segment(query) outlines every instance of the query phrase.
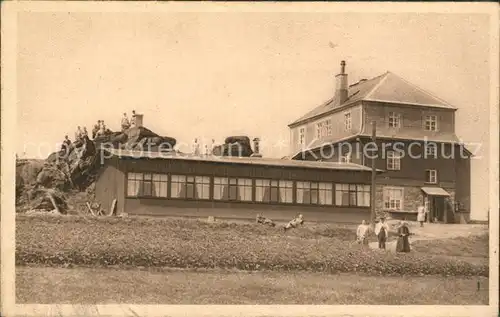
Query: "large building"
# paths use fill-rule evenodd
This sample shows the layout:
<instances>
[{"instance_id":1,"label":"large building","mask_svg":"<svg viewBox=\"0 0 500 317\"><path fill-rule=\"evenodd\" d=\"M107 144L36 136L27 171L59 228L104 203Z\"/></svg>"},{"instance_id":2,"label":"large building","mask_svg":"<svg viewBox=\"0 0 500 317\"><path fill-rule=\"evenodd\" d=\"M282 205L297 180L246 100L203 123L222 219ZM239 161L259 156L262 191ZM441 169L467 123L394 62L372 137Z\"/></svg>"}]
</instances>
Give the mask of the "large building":
<instances>
[{"instance_id":1,"label":"large building","mask_svg":"<svg viewBox=\"0 0 500 317\"><path fill-rule=\"evenodd\" d=\"M134 151L115 149L106 149L105 159L96 183L96 198L106 210L116 198L116 214L166 216L215 217L240 219L255 219L258 212L275 220L290 220L301 212L308 221L355 222L370 218L370 191L371 169L355 163L321 162L265 158L258 155L251 157L220 157L212 155L197 155L189 154Z\"/></svg>"},{"instance_id":2,"label":"large building","mask_svg":"<svg viewBox=\"0 0 500 317\"><path fill-rule=\"evenodd\" d=\"M470 213L470 154L460 142L455 133L455 117L457 109L446 102L390 72L349 85L345 62L342 60L340 73L336 77L336 85L333 98L313 109L289 125L291 132L291 159L296 160L317 160L335 162L350 162L369 167L374 157L376 168L386 171L376 178L376 212L389 212L394 217L414 218L419 205L427 203L430 211L428 221L449 222L465 221ZM376 147L370 145L374 125L376 130ZM377 148L376 157L371 150Z\"/></svg>"}]
</instances>

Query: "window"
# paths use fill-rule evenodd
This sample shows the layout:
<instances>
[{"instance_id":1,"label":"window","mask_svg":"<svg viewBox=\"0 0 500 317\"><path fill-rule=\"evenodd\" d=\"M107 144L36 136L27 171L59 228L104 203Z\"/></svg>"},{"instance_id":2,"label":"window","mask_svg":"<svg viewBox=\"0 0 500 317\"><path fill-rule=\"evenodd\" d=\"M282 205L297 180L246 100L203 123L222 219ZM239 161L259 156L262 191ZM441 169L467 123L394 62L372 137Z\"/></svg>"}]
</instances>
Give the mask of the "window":
<instances>
[{"instance_id":1,"label":"window","mask_svg":"<svg viewBox=\"0 0 500 317\"><path fill-rule=\"evenodd\" d=\"M304 145L305 143L305 128L303 127L299 129L299 143L300 145Z\"/></svg>"},{"instance_id":2,"label":"window","mask_svg":"<svg viewBox=\"0 0 500 317\"><path fill-rule=\"evenodd\" d=\"M350 112L344 114L344 121L345 129L346 131L350 131L352 129L352 125L351 114Z\"/></svg>"},{"instance_id":3,"label":"window","mask_svg":"<svg viewBox=\"0 0 500 317\"><path fill-rule=\"evenodd\" d=\"M214 199L218 200L241 201L252 201L252 179L226 178L214 177Z\"/></svg>"},{"instance_id":4,"label":"window","mask_svg":"<svg viewBox=\"0 0 500 317\"><path fill-rule=\"evenodd\" d=\"M437 182L437 170L426 170L426 176L425 181L428 183L436 184Z\"/></svg>"},{"instance_id":5,"label":"window","mask_svg":"<svg viewBox=\"0 0 500 317\"><path fill-rule=\"evenodd\" d=\"M332 132L332 126L331 119L328 119L317 123L316 126L316 138L319 139L324 138L322 137L330 136Z\"/></svg>"},{"instance_id":6,"label":"window","mask_svg":"<svg viewBox=\"0 0 500 317\"><path fill-rule=\"evenodd\" d=\"M343 163L350 163L351 161L351 153L349 152L347 153L346 153L340 156L340 162Z\"/></svg>"},{"instance_id":7,"label":"window","mask_svg":"<svg viewBox=\"0 0 500 317\"><path fill-rule=\"evenodd\" d=\"M204 176L194 176L176 175L172 175L171 184L171 198L197 199L209 199L210 183L210 177Z\"/></svg>"},{"instance_id":8,"label":"window","mask_svg":"<svg viewBox=\"0 0 500 317\"><path fill-rule=\"evenodd\" d=\"M370 207L370 185L340 184L335 184L335 202L337 206L353 206Z\"/></svg>"},{"instance_id":9,"label":"window","mask_svg":"<svg viewBox=\"0 0 500 317\"><path fill-rule=\"evenodd\" d=\"M434 143L430 143L425 145L425 157L434 157L435 159L436 155L437 145Z\"/></svg>"},{"instance_id":10,"label":"window","mask_svg":"<svg viewBox=\"0 0 500 317\"><path fill-rule=\"evenodd\" d=\"M401 210L403 205L403 188L390 188L386 187L383 191L384 201L384 207L385 209L396 210Z\"/></svg>"},{"instance_id":11,"label":"window","mask_svg":"<svg viewBox=\"0 0 500 317\"><path fill-rule=\"evenodd\" d=\"M387 154L387 169L390 170L400 170L401 166L401 161L400 163L401 157L400 153L397 153L393 151L389 151Z\"/></svg>"},{"instance_id":12,"label":"window","mask_svg":"<svg viewBox=\"0 0 500 317\"><path fill-rule=\"evenodd\" d=\"M260 202L283 203L293 203L293 181L277 180L273 180L259 179L255 181L256 201Z\"/></svg>"},{"instance_id":13,"label":"window","mask_svg":"<svg viewBox=\"0 0 500 317\"><path fill-rule=\"evenodd\" d=\"M166 198L167 196L168 176L164 174L137 173L136 173L127 173L127 196L132 197L162 197Z\"/></svg>"},{"instance_id":14,"label":"window","mask_svg":"<svg viewBox=\"0 0 500 317\"><path fill-rule=\"evenodd\" d=\"M430 131L437 131L437 116L435 115L427 115L429 116L425 116L425 130Z\"/></svg>"},{"instance_id":15,"label":"window","mask_svg":"<svg viewBox=\"0 0 500 317\"><path fill-rule=\"evenodd\" d=\"M333 187L331 183L304 182L297 182L297 188L296 192L297 196L297 203L304 204L332 205L333 201L332 191Z\"/></svg>"},{"instance_id":16,"label":"window","mask_svg":"<svg viewBox=\"0 0 500 317\"><path fill-rule=\"evenodd\" d=\"M390 112L389 115L389 119L388 124L389 122L389 127L395 128L399 128L401 125L401 115L397 113L393 112Z\"/></svg>"},{"instance_id":17,"label":"window","mask_svg":"<svg viewBox=\"0 0 500 317\"><path fill-rule=\"evenodd\" d=\"M328 136L332 135L332 124L331 119L327 119L325 122L325 128L327 137Z\"/></svg>"}]
</instances>

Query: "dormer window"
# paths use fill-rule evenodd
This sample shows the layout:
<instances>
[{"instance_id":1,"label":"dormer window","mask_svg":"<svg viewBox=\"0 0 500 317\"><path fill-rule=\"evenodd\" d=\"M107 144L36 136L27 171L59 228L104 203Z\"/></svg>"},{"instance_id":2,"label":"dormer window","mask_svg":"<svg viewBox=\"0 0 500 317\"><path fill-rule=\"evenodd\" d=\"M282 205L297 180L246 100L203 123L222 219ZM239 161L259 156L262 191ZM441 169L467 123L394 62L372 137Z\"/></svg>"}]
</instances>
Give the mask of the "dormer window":
<instances>
[{"instance_id":1,"label":"dormer window","mask_svg":"<svg viewBox=\"0 0 500 317\"><path fill-rule=\"evenodd\" d=\"M437 126L438 124L436 115L429 115L425 116L425 130L428 131L437 131Z\"/></svg>"},{"instance_id":2,"label":"dormer window","mask_svg":"<svg viewBox=\"0 0 500 317\"><path fill-rule=\"evenodd\" d=\"M352 113L348 112L344 114L344 121L345 131L350 131L352 128L352 123L351 114Z\"/></svg>"},{"instance_id":3,"label":"dormer window","mask_svg":"<svg viewBox=\"0 0 500 317\"><path fill-rule=\"evenodd\" d=\"M329 136L331 136L332 132L332 124L331 119L326 119L326 120L319 122L316 125L316 138L319 139Z\"/></svg>"},{"instance_id":4,"label":"dormer window","mask_svg":"<svg viewBox=\"0 0 500 317\"><path fill-rule=\"evenodd\" d=\"M401 115L398 113L394 112L390 112L389 114L389 118L388 123L389 123L389 127L394 128L400 128L401 124Z\"/></svg>"},{"instance_id":5,"label":"dormer window","mask_svg":"<svg viewBox=\"0 0 500 317\"><path fill-rule=\"evenodd\" d=\"M299 128L299 136L298 141L299 139L299 145L304 145L305 143L305 127L301 127L303 128Z\"/></svg>"}]
</instances>

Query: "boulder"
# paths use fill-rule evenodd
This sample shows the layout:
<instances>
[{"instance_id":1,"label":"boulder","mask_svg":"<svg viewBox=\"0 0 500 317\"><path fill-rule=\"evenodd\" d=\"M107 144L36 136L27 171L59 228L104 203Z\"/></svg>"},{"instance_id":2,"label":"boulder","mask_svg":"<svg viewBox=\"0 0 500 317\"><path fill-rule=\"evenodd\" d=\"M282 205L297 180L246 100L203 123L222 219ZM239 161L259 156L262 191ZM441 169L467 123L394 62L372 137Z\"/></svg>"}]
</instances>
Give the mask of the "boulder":
<instances>
[{"instance_id":1,"label":"boulder","mask_svg":"<svg viewBox=\"0 0 500 317\"><path fill-rule=\"evenodd\" d=\"M55 167L46 167L38 174L36 179L36 183L46 188L56 188L60 190L63 190L67 188L67 184L68 180L66 175L60 170Z\"/></svg>"},{"instance_id":2,"label":"boulder","mask_svg":"<svg viewBox=\"0 0 500 317\"><path fill-rule=\"evenodd\" d=\"M218 156L225 156L246 157L250 157L253 153L250 143L249 137L245 136L230 136L225 139L225 143L221 145L214 146L213 151L212 149L212 154Z\"/></svg>"}]
</instances>

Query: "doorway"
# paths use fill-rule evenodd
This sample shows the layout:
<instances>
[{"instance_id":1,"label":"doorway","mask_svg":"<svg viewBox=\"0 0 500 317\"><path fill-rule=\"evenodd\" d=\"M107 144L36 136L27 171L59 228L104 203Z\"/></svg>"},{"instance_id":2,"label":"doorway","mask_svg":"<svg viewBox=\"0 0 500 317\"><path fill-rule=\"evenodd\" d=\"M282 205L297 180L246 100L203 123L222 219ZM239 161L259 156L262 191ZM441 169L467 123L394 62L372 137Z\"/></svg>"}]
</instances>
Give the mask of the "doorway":
<instances>
[{"instance_id":1,"label":"doorway","mask_svg":"<svg viewBox=\"0 0 500 317\"><path fill-rule=\"evenodd\" d=\"M433 222L436 220L439 222L445 222L445 198L440 196L429 196L427 197L429 204L428 206L429 210L427 222Z\"/></svg>"}]
</instances>

